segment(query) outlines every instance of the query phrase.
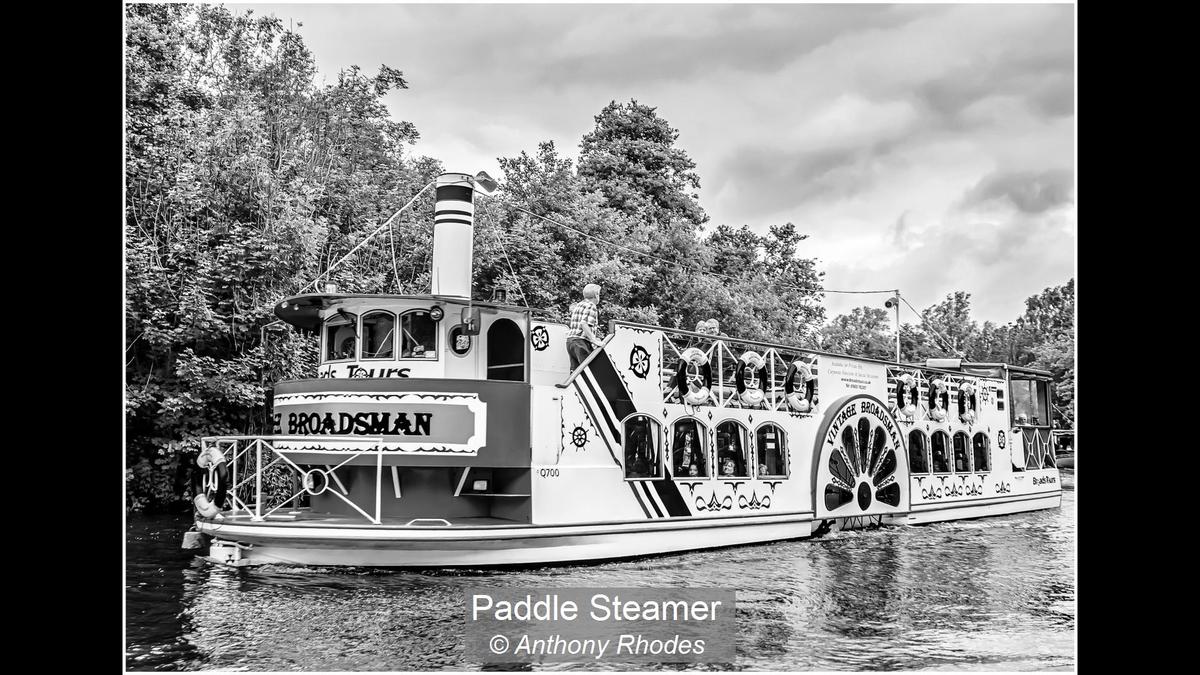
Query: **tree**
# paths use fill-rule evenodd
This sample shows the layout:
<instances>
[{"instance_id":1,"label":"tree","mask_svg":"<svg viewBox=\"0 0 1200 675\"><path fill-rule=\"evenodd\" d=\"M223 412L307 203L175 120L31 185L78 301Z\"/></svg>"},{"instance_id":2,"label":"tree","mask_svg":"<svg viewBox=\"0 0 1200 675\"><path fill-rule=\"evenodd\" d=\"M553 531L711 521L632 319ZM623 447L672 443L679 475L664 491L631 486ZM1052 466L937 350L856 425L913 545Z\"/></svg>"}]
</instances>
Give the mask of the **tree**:
<instances>
[{"instance_id":1,"label":"tree","mask_svg":"<svg viewBox=\"0 0 1200 675\"><path fill-rule=\"evenodd\" d=\"M335 85L317 86L315 61L299 35L284 28L278 18L233 13L221 6L131 4L126 6L126 360L127 457L130 507L164 504L187 496L186 482L199 435L260 432L265 422L267 378L304 373L315 353L311 338L293 333L274 337L288 349L261 344L262 329L274 318L269 310L278 298L300 291L430 180L438 168L434 161L406 159L406 147L418 137L411 123L392 121L381 99L390 91L407 87L402 73L385 65L373 76L351 67L338 75ZM343 289L366 292L399 289L416 278L428 246L402 246L394 264L389 239L380 237L331 276ZM410 217L396 226L399 236L428 241L428 231Z\"/></svg>"},{"instance_id":2,"label":"tree","mask_svg":"<svg viewBox=\"0 0 1200 675\"><path fill-rule=\"evenodd\" d=\"M633 101L627 104L611 102L595 117L596 127L582 138L578 174L581 190L598 192L603 206L625 216L623 228L607 228L611 237L649 255L639 256L620 250L614 255L645 270L645 274L630 266L637 283L628 284L629 304L666 325L691 329L699 319L717 318L734 335L753 339L794 342L809 338L825 316L818 300L821 276L813 260L798 257L799 244L805 239L791 223L771 227L766 236L720 224L706 237L700 237L700 227L709 220L698 202L699 175L686 151L676 145L680 133L657 114L656 108Z\"/></svg>"},{"instance_id":3,"label":"tree","mask_svg":"<svg viewBox=\"0 0 1200 675\"><path fill-rule=\"evenodd\" d=\"M675 146L679 133L655 113L657 109L632 100L628 105L612 101L595 118L596 127L582 138L578 176L601 191L608 205L632 215L641 216L660 226L676 223L692 232L709 219L698 203L698 194L688 191L700 188L699 177L693 170L696 166L684 150Z\"/></svg>"},{"instance_id":4,"label":"tree","mask_svg":"<svg viewBox=\"0 0 1200 675\"><path fill-rule=\"evenodd\" d=\"M848 314L839 315L818 331L817 344L819 349L848 355L887 360L894 360L895 352L894 333L889 335L889 313L883 309L864 306L855 308Z\"/></svg>"}]
</instances>

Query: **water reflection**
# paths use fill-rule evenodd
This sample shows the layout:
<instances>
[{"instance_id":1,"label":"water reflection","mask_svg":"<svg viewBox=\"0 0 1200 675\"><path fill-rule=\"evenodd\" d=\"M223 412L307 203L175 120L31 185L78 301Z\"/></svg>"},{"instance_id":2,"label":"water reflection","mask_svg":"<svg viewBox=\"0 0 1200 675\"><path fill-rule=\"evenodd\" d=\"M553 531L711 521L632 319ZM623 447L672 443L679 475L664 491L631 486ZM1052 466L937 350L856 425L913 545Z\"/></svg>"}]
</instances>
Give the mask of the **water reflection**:
<instances>
[{"instance_id":1,"label":"water reflection","mask_svg":"<svg viewBox=\"0 0 1200 675\"><path fill-rule=\"evenodd\" d=\"M973 521L839 533L818 540L785 542L603 564L521 570L402 571L358 569L266 567L238 570L204 563L177 547L187 519L130 517L127 584L129 670L229 669L332 671L342 670L481 669L483 664L463 661L463 592L472 586L733 587L738 591L738 662L724 667L758 670L877 669L1072 669L1075 616L1074 490L1069 490L1061 509ZM595 669L595 664L549 664L530 667L506 665L487 670L550 670ZM658 669L713 670L717 665L666 665Z\"/></svg>"}]
</instances>

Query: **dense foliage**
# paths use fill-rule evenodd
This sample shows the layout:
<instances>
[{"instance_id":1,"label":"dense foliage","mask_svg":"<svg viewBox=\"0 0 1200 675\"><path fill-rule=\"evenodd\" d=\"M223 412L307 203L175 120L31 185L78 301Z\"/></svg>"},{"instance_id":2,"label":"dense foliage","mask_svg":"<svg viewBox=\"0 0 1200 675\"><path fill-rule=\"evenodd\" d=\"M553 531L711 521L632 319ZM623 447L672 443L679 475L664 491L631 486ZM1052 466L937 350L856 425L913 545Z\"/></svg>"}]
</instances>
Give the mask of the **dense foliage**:
<instances>
[{"instance_id":1,"label":"dense foliage","mask_svg":"<svg viewBox=\"0 0 1200 675\"><path fill-rule=\"evenodd\" d=\"M325 85L302 38L275 19L211 6L136 4L126 6L126 409L128 505L133 508L167 505L189 498L189 476L200 436L265 431L267 388L277 379L311 375L317 365L314 339L273 321L272 303L332 280L344 292L424 293L429 289L433 197L430 189L377 236L367 238L443 170L439 161L409 153L419 134L412 124L393 120L382 98L408 86L402 72L384 65L373 76L351 67ZM822 329L821 272L801 253L805 237L790 222L771 226L765 235L722 224L703 232L708 218L696 199L700 179L675 130L648 105L612 102L595 117L595 127L582 138L577 166L551 143L499 160L501 191L477 201L474 284L476 297L487 299L498 286L545 317L561 319L585 282L603 284L604 317L691 328L700 319L717 318L740 337L827 347L855 354L891 354L885 314L865 308ZM1071 313L1061 308L1071 285L1038 299L1015 325L963 328L968 296L926 310L926 320L966 349L984 350L1002 360L1043 363L1062 375L1059 393L1069 401L1073 371ZM940 353L923 328L904 327L906 354ZM332 265L365 240L365 244L331 271Z\"/></svg>"}]
</instances>

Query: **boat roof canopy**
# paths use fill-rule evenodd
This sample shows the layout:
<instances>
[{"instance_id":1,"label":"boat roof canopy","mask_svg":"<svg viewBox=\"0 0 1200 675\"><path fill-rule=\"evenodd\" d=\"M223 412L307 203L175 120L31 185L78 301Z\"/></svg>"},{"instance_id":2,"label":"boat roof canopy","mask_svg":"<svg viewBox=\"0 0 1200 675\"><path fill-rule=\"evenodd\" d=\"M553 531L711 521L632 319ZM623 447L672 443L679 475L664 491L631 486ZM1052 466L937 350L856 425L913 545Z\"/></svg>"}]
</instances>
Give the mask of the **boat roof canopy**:
<instances>
[{"instance_id":1,"label":"boat roof canopy","mask_svg":"<svg viewBox=\"0 0 1200 675\"><path fill-rule=\"evenodd\" d=\"M385 301L380 303L382 308L387 302L420 300L437 303L479 307L525 314L531 312L531 308L492 302L475 301L453 296L422 295L372 294L306 294L287 298L274 305L274 313L280 319L292 325L305 330L317 330L321 324L320 312L331 308L347 300L355 300L360 299Z\"/></svg>"},{"instance_id":2,"label":"boat roof canopy","mask_svg":"<svg viewBox=\"0 0 1200 675\"><path fill-rule=\"evenodd\" d=\"M1017 375L1031 375L1039 379L1051 379L1052 373L1045 370L999 363L967 362L959 358L931 358L926 360L925 367L946 370L958 371L972 375L1003 378L1005 370Z\"/></svg>"}]
</instances>

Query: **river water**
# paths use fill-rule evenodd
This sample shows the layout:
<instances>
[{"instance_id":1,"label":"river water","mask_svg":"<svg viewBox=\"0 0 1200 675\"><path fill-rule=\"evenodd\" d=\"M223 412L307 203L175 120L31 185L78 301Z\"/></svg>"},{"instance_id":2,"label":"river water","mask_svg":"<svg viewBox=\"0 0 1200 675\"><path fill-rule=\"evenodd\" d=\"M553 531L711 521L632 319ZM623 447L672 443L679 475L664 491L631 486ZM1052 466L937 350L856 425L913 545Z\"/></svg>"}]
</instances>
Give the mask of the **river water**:
<instances>
[{"instance_id":1,"label":"river water","mask_svg":"<svg viewBox=\"0 0 1200 675\"><path fill-rule=\"evenodd\" d=\"M1073 470L1065 470L1061 509L959 522L837 533L821 538L654 557L631 561L520 570L403 571L363 569L263 567L237 570L204 562L178 547L191 517L129 515L127 528L126 641L127 670L294 670L317 671L394 670L479 670L482 664L463 660L464 589L475 586L538 587L730 587L737 591L737 661L719 668L758 670L1072 670L1075 666L1076 511ZM659 669L653 664L557 664L528 667L537 670L594 669ZM671 664L661 668L710 670L719 666Z\"/></svg>"}]
</instances>

